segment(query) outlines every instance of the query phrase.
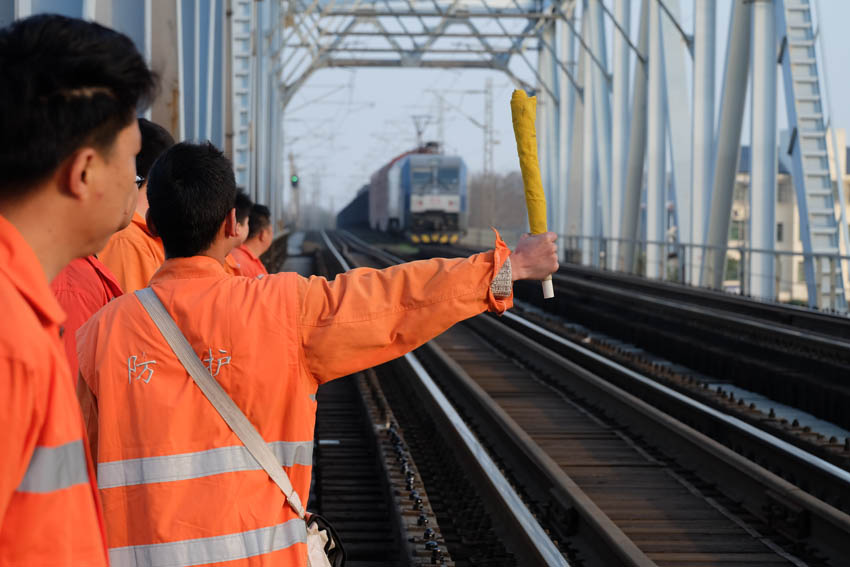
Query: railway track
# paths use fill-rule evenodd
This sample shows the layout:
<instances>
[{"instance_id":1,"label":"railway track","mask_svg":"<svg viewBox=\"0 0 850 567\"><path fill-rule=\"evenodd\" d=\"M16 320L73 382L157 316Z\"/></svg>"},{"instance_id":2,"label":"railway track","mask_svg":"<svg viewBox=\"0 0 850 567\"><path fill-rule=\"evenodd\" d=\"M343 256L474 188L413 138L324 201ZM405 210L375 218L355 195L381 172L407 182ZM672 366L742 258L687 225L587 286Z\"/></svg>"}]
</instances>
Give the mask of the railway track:
<instances>
[{"instance_id":1,"label":"railway track","mask_svg":"<svg viewBox=\"0 0 850 567\"><path fill-rule=\"evenodd\" d=\"M850 403L850 389L846 382L846 370L850 365L850 339L827 336L768 320L761 320L716 307L692 304L679 299L670 299L560 273L552 277L559 292L553 305L547 305L547 309L602 332L709 376L717 376L743 388L761 393L772 399L794 406L846 428L850 428L850 417L845 409ZM531 292L523 295L538 306L542 304Z\"/></svg>"},{"instance_id":2,"label":"railway track","mask_svg":"<svg viewBox=\"0 0 850 567\"><path fill-rule=\"evenodd\" d=\"M754 428L630 371L519 317L507 314L499 321L484 315L457 327L415 353L476 430L553 537L569 548L576 563L616 565L683 565L696 563L718 565L839 565L850 553L846 542L850 529L850 517L830 503L845 507L850 481L846 472ZM347 246L362 255L392 262L388 254L371 251L356 239L346 238ZM820 499L796 486L805 485L825 498ZM796 485L769 471L768 467L796 481Z\"/></svg>"},{"instance_id":3,"label":"railway track","mask_svg":"<svg viewBox=\"0 0 850 567\"><path fill-rule=\"evenodd\" d=\"M701 288L696 288L676 283L651 280L643 277L584 266L576 263L564 263L559 270L559 275L582 279L586 281L623 288L652 296L683 301L689 303L752 318L764 322L776 323L785 327L816 334L826 338L844 337L850 341L850 317L826 311L819 311L790 304L781 304L754 300L749 297ZM441 254L468 255L477 251L461 247L451 247L421 246L420 250L428 254Z\"/></svg>"},{"instance_id":4,"label":"railway track","mask_svg":"<svg viewBox=\"0 0 850 567\"><path fill-rule=\"evenodd\" d=\"M850 365L850 318L760 302L726 294L701 291L682 286L586 268L568 264L552 277L557 289L555 300L543 302L537 287L524 281L515 286L516 297L547 312L545 316L528 313L528 317L562 336L589 344L591 348L720 410L737 414L741 419L850 471L850 439L840 440L840 433L827 425L823 431L796 422L799 410L846 429L850 428L850 388L845 381L846 370ZM742 402L741 391L766 397L759 404ZM441 250L457 256L468 252L462 249ZM424 255L439 252L435 247L420 250ZM560 317L561 321L550 321L551 316Z\"/></svg>"},{"instance_id":5,"label":"railway track","mask_svg":"<svg viewBox=\"0 0 850 567\"><path fill-rule=\"evenodd\" d=\"M371 427L378 440L379 461L384 463L381 474L356 465L357 461L344 454L326 457L327 468L316 462L316 500L320 508L324 501L335 502L338 493L357 503L362 501L361 481L366 493L376 480L385 477L390 479L389 494L395 503L403 550L398 565L427 565L512 567L531 564L564 566L569 565L492 462L477 459L484 451L438 391L428 389L429 376L413 373L423 389L415 396L399 391L397 381L381 382L368 371L369 378L357 377L359 395L338 395L330 402L320 392L317 425L318 458L321 462L323 444L333 447L337 443L322 443L323 431L330 427L336 432L330 435L352 435L354 421L349 417L328 419L328 412L337 413L333 408L344 404L365 405L371 416ZM377 565L376 545L380 546L380 535L371 532L361 519L341 527L348 533L358 534L371 559L361 564ZM329 275L349 268L349 262L325 239L332 254L319 255L318 272ZM348 507L343 498L342 506L331 504L334 512L345 518ZM361 260L365 256L349 250L345 256ZM468 459L466 468L457 463L458 454ZM438 431L444 436L445 443L435 443ZM322 475L332 476L331 487ZM338 381L344 385L351 377ZM392 408L386 398L393 399Z\"/></svg>"},{"instance_id":6,"label":"railway track","mask_svg":"<svg viewBox=\"0 0 850 567\"><path fill-rule=\"evenodd\" d=\"M347 555L347 564L351 566L393 567L400 565L401 549L394 519L396 512L387 493L388 488L377 453L377 441L371 430L371 423L359 398L356 376L350 376L324 385L317 395L316 448L314 455L315 476L312 485L314 493L310 500L312 511L331 519L343 539Z\"/></svg>"},{"instance_id":7,"label":"railway track","mask_svg":"<svg viewBox=\"0 0 850 567\"><path fill-rule=\"evenodd\" d=\"M718 309L808 332L831 338L838 337L850 338L850 317L788 304L780 304L758 301L742 296L702 288L698 289L675 283L655 281L637 276L606 271L570 263L562 266L560 273L593 282L627 288L651 295L686 301L692 304Z\"/></svg>"},{"instance_id":8,"label":"railway track","mask_svg":"<svg viewBox=\"0 0 850 567\"><path fill-rule=\"evenodd\" d=\"M555 279L557 291L556 299L546 310L605 336L612 351L617 341L636 347L641 353L621 353L620 357L648 366L659 357L668 362L664 367L653 369L653 373L681 390L696 394L699 389L715 383L716 393L702 391L700 395L718 408L728 408L737 401L728 392L736 387L760 394L775 402L801 410L845 429L850 428L850 416L846 410L850 403L850 387L846 382L846 370L850 365L850 343L840 338L828 338L708 307L690 305L681 301L664 299L558 274ZM775 416L772 407L762 407L758 413L739 406L742 417L844 468L850 467L850 444L840 442L837 436L821 434L782 416ZM531 286L518 286L522 298L539 307L542 302Z\"/></svg>"},{"instance_id":9,"label":"railway track","mask_svg":"<svg viewBox=\"0 0 850 567\"><path fill-rule=\"evenodd\" d=\"M439 523L424 490L422 478L404 440L398 433L395 417L385 399L372 371L367 371L335 380L322 386L317 393L317 409L311 489L308 505L310 513L318 513L329 519L341 538L346 552L346 564L350 567L417 567L427 565L457 566L446 549ZM300 257L288 267L297 266L302 275L328 270L320 257L306 266L307 257ZM417 499L410 501L409 493L416 489Z\"/></svg>"}]
</instances>

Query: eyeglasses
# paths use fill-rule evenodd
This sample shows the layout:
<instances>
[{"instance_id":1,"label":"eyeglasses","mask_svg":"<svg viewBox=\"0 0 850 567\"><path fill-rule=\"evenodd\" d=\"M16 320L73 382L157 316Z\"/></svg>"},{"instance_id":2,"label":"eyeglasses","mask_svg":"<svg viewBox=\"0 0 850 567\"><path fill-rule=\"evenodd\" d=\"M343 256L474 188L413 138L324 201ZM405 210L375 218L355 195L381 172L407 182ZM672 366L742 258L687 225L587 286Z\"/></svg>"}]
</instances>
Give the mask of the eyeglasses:
<instances>
[{"instance_id":1,"label":"eyeglasses","mask_svg":"<svg viewBox=\"0 0 850 567\"><path fill-rule=\"evenodd\" d=\"M145 181L145 178L137 175L135 178L135 183L139 189L141 188Z\"/></svg>"}]
</instances>

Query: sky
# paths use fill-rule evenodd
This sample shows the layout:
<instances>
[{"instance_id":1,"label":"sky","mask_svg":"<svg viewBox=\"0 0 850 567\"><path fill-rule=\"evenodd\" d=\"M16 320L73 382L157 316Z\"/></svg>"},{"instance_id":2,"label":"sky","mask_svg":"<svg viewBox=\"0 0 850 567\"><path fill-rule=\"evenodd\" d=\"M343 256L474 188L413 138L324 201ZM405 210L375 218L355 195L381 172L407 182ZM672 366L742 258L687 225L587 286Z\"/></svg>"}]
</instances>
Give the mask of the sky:
<instances>
[{"instance_id":1,"label":"sky","mask_svg":"<svg viewBox=\"0 0 850 567\"><path fill-rule=\"evenodd\" d=\"M339 211L352 198L372 173L396 155L415 146L416 136L413 116L428 116L423 139L437 139L438 91L445 100L443 128L447 152L464 157L471 173L480 172L483 166L484 86L488 78L493 84L495 145L494 166L497 172L504 173L519 169L510 118L509 99L515 86L505 74L495 71L472 69L327 69L316 72L295 95L286 110L284 129L286 152L293 151L301 179L302 199L315 198L321 206ZM827 73L833 125L850 130L850 0L816 0L813 4L823 12L819 20L825 56L819 63ZM721 87L730 12L732 0L717 0L717 89ZM681 0L681 25L687 34L693 31L693 0ZM534 76L529 66L515 55L511 68L523 79L533 84ZM630 35L635 43L637 39L640 0L633 0ZM785 127L785 109L781 89L778 100L779 128ZM749 140L749 109L745 118L743 143ZM609 24L608 53L611 57L611 28ZM532 64L535 60L534 50L526 52ZM613 0L605 0L606 6L613 10ZM781 86L781 72L779 68L777 87ZM692 65L687 55L686 66ZM290 200L288 189L284 199Z\"/></svg>"}]
</instances>

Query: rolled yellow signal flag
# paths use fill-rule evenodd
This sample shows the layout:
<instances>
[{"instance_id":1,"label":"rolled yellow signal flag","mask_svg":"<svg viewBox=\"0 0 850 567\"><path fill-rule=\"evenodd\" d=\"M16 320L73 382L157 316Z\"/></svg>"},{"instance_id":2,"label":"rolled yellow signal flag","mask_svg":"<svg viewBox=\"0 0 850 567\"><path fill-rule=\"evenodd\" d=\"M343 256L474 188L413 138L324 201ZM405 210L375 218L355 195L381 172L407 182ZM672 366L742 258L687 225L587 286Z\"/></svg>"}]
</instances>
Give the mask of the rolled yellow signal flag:
<instances>
[{"instance_id":1,"label":"rolled yellow signal flag","mask_svg":"<svg viewBox=\"0 0 850 567\"><path fill-rule=\"evenodd\" d=\"M538 159L535 121L536 117L536 97L528 97L523 90L514 90L511 100L512 119L524 188L525 197L530 229L532 234L539 234L547 232L547 221L546 202L540 172ZM554 297L551 274L542 281L543 293L545 299Z\"/></svg>"}]
</instances>

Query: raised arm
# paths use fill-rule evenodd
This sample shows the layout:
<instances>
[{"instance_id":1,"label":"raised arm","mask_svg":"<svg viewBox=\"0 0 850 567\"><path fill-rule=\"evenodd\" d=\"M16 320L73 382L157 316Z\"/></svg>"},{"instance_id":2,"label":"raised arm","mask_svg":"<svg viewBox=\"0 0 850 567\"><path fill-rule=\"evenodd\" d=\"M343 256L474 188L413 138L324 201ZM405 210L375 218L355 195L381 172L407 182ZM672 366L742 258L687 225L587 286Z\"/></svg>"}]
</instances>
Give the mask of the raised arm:
<instances>
[{"instance_id":1,"label":"raised arm","mask_svg":"<svg viewBox=\"0 0 850 567\"><path fill-rule=\"evenodd\" d=\"M436 259L413 262L381 270L361 268L339 275L332 281L316 277L299 279L299 296L301 308L301 341L309 370L318 381L323 382L379 364L405 354L438 335L456 323L487 310L500 313L512 306L513 295L497 299L489 287L511 252L498 236L495 249L463 259ZM524 239L518 247L514 279L531 277L557 266L553 234Z\"/></svg>"}]
</instances>

